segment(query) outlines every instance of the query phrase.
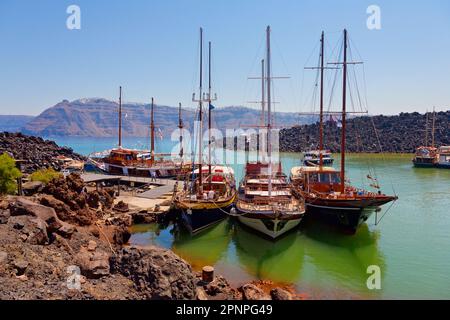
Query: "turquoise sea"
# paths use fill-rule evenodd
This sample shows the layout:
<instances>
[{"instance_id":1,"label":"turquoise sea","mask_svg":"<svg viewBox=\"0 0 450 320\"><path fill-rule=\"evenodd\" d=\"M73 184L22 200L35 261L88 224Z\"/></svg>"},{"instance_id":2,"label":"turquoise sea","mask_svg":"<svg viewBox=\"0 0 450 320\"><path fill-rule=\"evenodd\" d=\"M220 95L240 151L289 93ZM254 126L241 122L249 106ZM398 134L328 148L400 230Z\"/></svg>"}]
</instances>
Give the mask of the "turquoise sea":
<instances>
[{"instance_id":1,"label":"turquoise sea","mask_svg":"<svg viewBox=\"0 0 450 320\"><path fill-rule=\"evenodd\" d=\"M379 224L375 226L373 217L353 236L343 234L332 228L322 224L304 224L298 229L275 242L264 239L232 220L227 220L200 234L192 237L175 226L139 225L134 227L131 242L140 245L153 244L172 249L196 268L200 268L206 264L215 266L216 270L236 285L251 280L260 279L291 284L299 290L314 298L353 298L394 299L403 298L450 299L450 170L412 168L411 155L383 155L354 154L348 156L347 174L355 185L368 185L367 176L369 168L379 179L384 193L397 193L399 199L388 211ZM77 152L85 154L114 147L117 139L103 138L57 138L57 143L71 147ZM381 275L381 290L368 290L366 283L368 277L367 268L372 265L380 266ZM298 165L300 154L280 154L284 170L288 174L291 166ZM147 139L125 138L124 146L139 148L148 144ZM159 152L166 152L172 149L171 141L159 140L156 147ZM243 165L233 165L238 181L242 175ZM226 155L229 160L242 158L242 155ZM337 167L339 164L339 155L335 155ZM385 214L388 206L379 215Z\"/></svg>"}]
</instances>

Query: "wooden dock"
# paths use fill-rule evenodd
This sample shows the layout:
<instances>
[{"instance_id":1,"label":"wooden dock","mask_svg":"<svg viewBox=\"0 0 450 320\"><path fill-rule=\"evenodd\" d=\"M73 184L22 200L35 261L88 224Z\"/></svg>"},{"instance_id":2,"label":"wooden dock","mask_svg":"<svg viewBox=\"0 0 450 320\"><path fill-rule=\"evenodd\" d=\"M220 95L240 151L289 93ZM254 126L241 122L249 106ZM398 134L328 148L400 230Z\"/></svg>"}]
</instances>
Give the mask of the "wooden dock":
<instances>
[{"instance_id":1,"label":"wooden dock","mask_svg":"<svg viewBox=\"0 0 450 320\"><path fill-rule=\"evenodd\" d=\"M118 187L122 181L131 184L136 183L141 184L154 185L158 187L141 193L136 194L136 197L151 199L159 198L173 191L176 181L172 179L161 179L157 178L155 179L143 177L122 176L91 173L86 173L81 175L81 177L85 183L94 183L98 186L99 183L108 181L111 182L117 182Z\"/></svg>"},{"instance_id":2,"label":"wooden dock","mask_svg":"<svg viewBox=\"0 0 450 320\"><path fill-rule=\"evenodd\" d=\"M146 191L142 193L136 194L136 197L146 198L150 199L154 199L159 198L167 194L171 194L173 192L175 181L173 181L173 184L170 184L159 186L156 188Z\"/></svg>"}]
</instances>

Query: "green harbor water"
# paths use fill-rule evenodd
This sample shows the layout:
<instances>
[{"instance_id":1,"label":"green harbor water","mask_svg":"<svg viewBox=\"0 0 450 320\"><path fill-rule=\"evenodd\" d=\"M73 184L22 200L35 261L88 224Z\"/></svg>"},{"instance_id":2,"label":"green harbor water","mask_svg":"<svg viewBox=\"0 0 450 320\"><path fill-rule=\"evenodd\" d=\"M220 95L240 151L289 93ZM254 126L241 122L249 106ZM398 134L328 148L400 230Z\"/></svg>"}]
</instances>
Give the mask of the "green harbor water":
<instances>
[{"instance_id":1,"label":"green harbor water","mask_svg":"<svg viewBox=\"0 0 450 320\"><path fill-rule=\"evenodd\" d=\"M353 235L346 235L326 225L304 221L299 228L276 241L270 241L243 227L235 220L229 219L195 236L191 236L178 226L140 225L134 226L131 243L139 245L156 245L171 249L198 269L205 265L214 265L216 273L224 275L234 286L248 281L261 279L291 284L298 290L314 298L345 298L396 299L401 298L450 299L450 170L413 168L411 162L411 155L380 155L354 154L347 157L347 173L353 185L369 187L370 182L366 177L368 173L378 178L384 193L396 193L400 199L387 211L389 205L385 206L379 217L386 213L379 224L375 226L374 215ZM86 154L94 149L98 151L105 146L112 147L115 140L70 139L57 142L72 147L75 151ZM366 285L368 276L367 267L375 264L381 268L381 290L369 290ZM280 154L284 170L287 175L291 167L299 164L300 154ZM243 165L234 165L237 181L243 176ZM227 155L227 163L242 160L242 155L235 156ZM335 154L335 167L339 166L339 155Z\"/></svg>"}]
</instances>

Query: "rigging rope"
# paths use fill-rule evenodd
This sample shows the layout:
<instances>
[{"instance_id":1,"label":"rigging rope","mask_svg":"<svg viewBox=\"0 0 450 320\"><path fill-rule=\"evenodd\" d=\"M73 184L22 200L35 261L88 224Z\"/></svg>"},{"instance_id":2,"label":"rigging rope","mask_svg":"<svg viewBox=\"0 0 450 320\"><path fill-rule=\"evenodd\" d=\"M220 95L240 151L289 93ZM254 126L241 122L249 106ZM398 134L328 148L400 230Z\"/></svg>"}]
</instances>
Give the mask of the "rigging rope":
<instances>
[{"instance_id":1,"label":"rigging rope","mask_svg":"<svg viewBox=\"0 0 450 320\"><path fill-rule=\"evenodd\" d=\"M390 205L383 215L381 217L378 221L377 218L377 213L376 211L375 221L375 225L378 225L385 216L390 210L393 206L395 204L396 200L394 200Z\"/></svg>"}]
</instances>

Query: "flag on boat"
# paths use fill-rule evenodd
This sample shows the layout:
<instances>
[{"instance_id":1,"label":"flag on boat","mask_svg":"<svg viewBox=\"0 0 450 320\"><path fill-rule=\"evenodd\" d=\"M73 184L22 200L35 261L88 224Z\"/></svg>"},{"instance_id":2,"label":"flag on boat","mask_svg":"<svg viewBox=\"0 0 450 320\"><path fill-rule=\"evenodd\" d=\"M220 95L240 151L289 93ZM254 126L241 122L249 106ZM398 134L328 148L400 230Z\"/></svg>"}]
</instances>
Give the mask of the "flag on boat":
<instances>
[{"instance_id":1,"label":"flag on boat","mask_svg":"<svg viewBox=\"0 0 450 320\"><path fill-rule=\"evenodd\" d=\"M209 110L212 110L216 108L211 104L209 104Z\"/></svg>"}]
</instances>

